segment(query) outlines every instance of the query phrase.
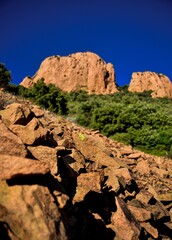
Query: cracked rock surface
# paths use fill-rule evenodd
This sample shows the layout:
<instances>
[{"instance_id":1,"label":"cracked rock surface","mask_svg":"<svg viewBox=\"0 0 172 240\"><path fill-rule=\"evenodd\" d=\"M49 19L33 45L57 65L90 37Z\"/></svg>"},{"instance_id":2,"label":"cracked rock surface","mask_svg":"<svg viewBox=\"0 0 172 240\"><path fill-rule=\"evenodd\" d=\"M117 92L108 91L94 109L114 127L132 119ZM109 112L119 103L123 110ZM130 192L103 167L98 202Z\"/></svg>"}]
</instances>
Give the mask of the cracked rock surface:
<instances>
[{"instance_id":1,"label":"cracked rock surface","mask_svg":"<svg viewBox=\"0 0 172 240\"><path fill-rule=\"evenodd\" d=\"M17 240L21 239L30 240L40 239L48 240L52 239L91 240L124 240L155 239L170 240L172 235L172 161L165 158L153 156L133 149L129 146L111 140L97 132L82 128L62 118L34 106L28 102L11 104L5 109L0 111L0 127L1 131L0 142L0 239L6 239Z\"/></svg>"}]
</instances>

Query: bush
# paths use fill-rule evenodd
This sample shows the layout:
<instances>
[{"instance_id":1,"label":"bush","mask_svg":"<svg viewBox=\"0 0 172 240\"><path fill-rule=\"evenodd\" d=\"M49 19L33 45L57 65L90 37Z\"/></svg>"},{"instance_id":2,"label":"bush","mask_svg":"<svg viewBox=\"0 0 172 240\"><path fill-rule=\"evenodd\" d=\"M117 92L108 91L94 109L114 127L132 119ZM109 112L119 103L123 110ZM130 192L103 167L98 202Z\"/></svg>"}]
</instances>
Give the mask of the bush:
<instances>
[{"instance_id":1,"label":"bush","mask_svg":"<svg viewBox=\"0 0 172 240\"><path fill-rule=\"evenodd\" d=\"M11 74L7 69L4 64L0 63L0 87L5 88L6 88L12 79L11 76Z\"/></svg>"},{"instance_id":2,"label":"bush","mask_svg":"<svg viewBox=\"0 0 172 240\"><path fill-rule=\"evenodd\" d=\"M0 110L3 110L5 105L5 103L4 99L0 96Z\"/></svg>"},{"instance_id":3,"label":"bush","mask_svg":"<svg viewBox=\"0 0 172 240\"><path fill-rule=\"evenodd\" d=\"M165 155L167 151L171 153L170 147L172 144L172 100L164 98L158 99L150 98L151 92L135 93L121 91L112 95L89 95L85 96L78 101L76 93L72 101L69 98L68 106L72 106L72 112L75 108L76 119L79 124L98 130L105 135L114 139L131 145L146 152L158 155ZM87 101L81 101L85 97ZM68 113L71 113L70 108Z\"/></svg>"},{"instance_id":4,"label":"bush","mask_svg":"<svg viewBox=\"0 0 172 240\"><path fill-rule=\"evenodd\" d=\"M19 86L18 86L14 84L10 84L6 87L6 91L10 92L11 94L18 95L19 93Z\"/></svg>"},{"instance_id":5,"label":"bush","mask_svg":"<svg viewBox=\"0 0 172 240\"><path fill-rule=\"evenodd\" d=\"M23 89L21 89L22 93L23 94L27 97L31 99L37 104L55 113L59 113L59 114L63 115L67 114L68 109L67 108L67 101L64 96L62 92L53 84L46 85L44 82L44 79L41 79L36 83L29 89L27 91Z\"/></svg>"}]
</instances>

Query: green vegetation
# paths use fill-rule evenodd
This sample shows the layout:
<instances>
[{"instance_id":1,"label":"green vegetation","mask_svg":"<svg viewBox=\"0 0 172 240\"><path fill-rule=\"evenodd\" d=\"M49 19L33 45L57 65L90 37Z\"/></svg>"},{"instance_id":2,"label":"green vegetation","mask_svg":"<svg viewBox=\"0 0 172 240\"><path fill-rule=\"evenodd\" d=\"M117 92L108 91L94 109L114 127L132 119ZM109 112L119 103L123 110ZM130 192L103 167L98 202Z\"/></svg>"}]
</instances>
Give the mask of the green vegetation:
<instances>
[{"instance_id":1,"label":"green vegetation","mask_svg":"<svg viewBox=\"0 0 172 240\"><path fill-rule=\"evenodd\" d=\"M98 130L105 135L115 140L123 142L148 153L163 156L167 154L168 156L172 155L172 100L165 98L157 98L155 99L151 98L151 92L133 93L127 92L126 87L122 91L112 95L88 95L84 92L72 93L67 94L69 112L68 115L78 123L86 127Z\"/></svg>"},{"instance_id":2,"label":"green vegetation","mask_svg":"<svg viewBox=\"0 0 172 240\"><path fill-rule=\"evenodd\" d=\"M44 82L44 79L40 79L37 83L33 84L33 86L31 88L27 89L22 86L18 86L10 84L8 88L7 87L7 91L11 92L12 94L19 95L23 97L31 100L35 103L46 109L47 109L55 113L57 113L61 115L66 115L68 111L67 105L67 101L63 92L59 89L53 84L48 84L47 86Z\"/></svg>"},{"instance_id":3,"label":"green vegetation","mask_svg":"<svg viewBox=\"0 0 172 240\"><path fill-rule=\"evenodd\" d=\"M8 91L30 99L44 108L59 114L65 115L70 119L85 127L98 130L103 134L115 140L129 144L136 148L148 153L161 156L167 155L170 159L172 155L172 100L165 98L157 98L155 99L151 98L151 92L133 93L128 92L127 86L121 87L121 91L112 95L89 95L83 91L68 93L63 92L52 84L46 85L45 84L42 78L29 89L25 89L23 86L8 85ZM85 139L81 135L80 138Z\"/></svg>"},{"instance_id":4,"label":"green vegetation","mask_svg":"<svg viewBox=\"0 0 172 240\"><path fill-rule=\"evenodd\" d=\"M7 69L4 64L0 63L0 87L5 88L7 87L10 82L12 78L11 79L11 74Z\"/></svg>"},{"instance_id":5,"label":"green vegetation","mask_svg":"<svg viewBox=\"0 0 172 240\"><path fill-rule=\"evenodd\" d=\"M61 90L57 88L54 84L50 84L46 85L44 82L44 79L41 79L36 83L28 90L20 89L20 92L24 92L19 94L21 94L34 101L39 105L55 113L61 114L63 115L67 114L67 102Z\"/></svg>"}]
</instances>

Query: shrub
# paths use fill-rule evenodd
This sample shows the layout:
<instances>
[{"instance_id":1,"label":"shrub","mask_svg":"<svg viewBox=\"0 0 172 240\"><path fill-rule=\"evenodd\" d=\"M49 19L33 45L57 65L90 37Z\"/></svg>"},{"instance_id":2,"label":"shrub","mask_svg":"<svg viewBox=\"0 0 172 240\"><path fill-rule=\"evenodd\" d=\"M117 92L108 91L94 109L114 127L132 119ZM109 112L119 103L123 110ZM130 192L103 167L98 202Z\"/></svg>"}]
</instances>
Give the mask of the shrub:
<instances>
[{"instance_id":1,"label":"shrub","mask_svg":"<svg viewBox=\"0 0 172 240\"><path fill-rule=\"evenodd\" d=\"M4 64L0 63L0 87L6 88L12 79L11 76L11 74L7 69Z\"/></svg>"},{"instance_id":2,"label":"shrub","mask_svg":"<svg viewBox=\"0 0 172 240\"><path fill-rule=\"evenodd\" d=\"M5 102L3 98L2 97L1 95L0 97L0 110L3 110L5 105Z\"/></svg>"},{"instance_id":3,"label":"shrub","mask_svg":"<svg viewBox=\"0 0 172 240\"><path fill-rule=\"evenodd\" d=\"M29 89L27 91L23 89L21 89L22 93L27 97L31 99L36 103L42 107L43 107L55 113L59 113L59 114L63 115L67 114L68 109L67 106L67 101L62 92L53 84L46 85L44 82L44 79L41 79L36 83Z\"/></svg>"}]
</instances>

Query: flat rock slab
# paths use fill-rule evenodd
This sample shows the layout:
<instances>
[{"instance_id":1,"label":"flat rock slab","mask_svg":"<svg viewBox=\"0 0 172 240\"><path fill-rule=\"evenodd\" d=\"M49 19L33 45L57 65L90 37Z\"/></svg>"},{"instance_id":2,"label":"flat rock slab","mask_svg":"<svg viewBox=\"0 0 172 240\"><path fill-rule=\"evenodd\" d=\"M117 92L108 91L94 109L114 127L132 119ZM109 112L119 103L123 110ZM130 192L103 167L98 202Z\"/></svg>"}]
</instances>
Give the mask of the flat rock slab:
<instances>
[{"instance_id":1,"label":"flat rock slab","mask_svg":"<svg viewBox=\"0 0 172 240\"><path fill-rule=\"evenodd\" d=\"M167 202L172 202L172 191L170 191L170 192L162 194L160 194L158 195L160 200L160 201Z\"/></svg>"},{"instance_id":2,"label":"flat rock slab","mask_svg":"<svg viewBox=\"0 0 172 240\"><path fill-rule=\"evenodd\" d=\"M31 147L33 146L28 146L27 148L31 153L33 157L41 161L48 162L50 165L50 169L52 174L56 174L58 170L57 167L57 163L58 159L57 154L57 150L56 148L52 148L47 146L45 146L39 145L41 146Z\"/></svg>"},{"instance_id":3,"label":"flat rock slab","mask_svg":"<svg viewBox=\"0 0 172 240\"><path fill-rule=\"evenodd\" d=\"M0 154L5 154L24 157L27 155L27 151L26 148L22 142L20 138L10 131L0 119Z\"/></svg>"},{"instance_id":4,"label":"flat rock slab","mask_svg":"<svg viewBox=\"0 0 172 240\"><path fill-rule=\"evenodd\" d=\"M35 160L28 159L20 157L4 155L0 155L0 180L8 180L16 177L29 175L38 174L45 174L49 172L50 171L49 166L50 165L46 162L43 162Z\"/></svg>"},{"instance_id":5,"label":"flat rock slab","mask_svg":"<svg viewBox=\"0 0 172 240\"><path fill-rule=\"evenodd\" d=\"M85 195L91 191L98 192L100 192L101 188L101 181L100 174L97 172L91 172L89 173L84 173L79 175L77 179L77 186L76 193L73 200L75 201L73 202L79 202L84 200Z\"/></svg>"},{"instance_id":6,"label":"flat rock slab","mask_svg":"<svg viewBox=\"0 0 172 240\"><path fill-rule=\"evenodd\" d=\"M139 207L132 206L128 206L128 207L132 214L136 219L137 220L140 222L143 222L151 219L151 212L150 212L143 208Z\"/></svg>"},{"instance_id":7,"label":"flat rock slab","mask_svg":"<svg viewBox=\"0 0 172 240\"><path fill-rule=\"evenodd\" d=\"M141 153L140 152L138 153L133 153L128 155L128 158L135 159L139 159L137 158L141 157Z\"/></svg>"},{"instance_id":8,"label":"flat rock slab","mask_svg":"<svg viewBox=\"0 0 172 240\"><path fill-rule=\"evenodd\" d=\"M142 203L144 204L148 204L151 199L153 199L154 195L153 197L153 194L148 191L144 190L142 190L137 194L136 199L138 200Z\"/></svg>"}]
</instances>

